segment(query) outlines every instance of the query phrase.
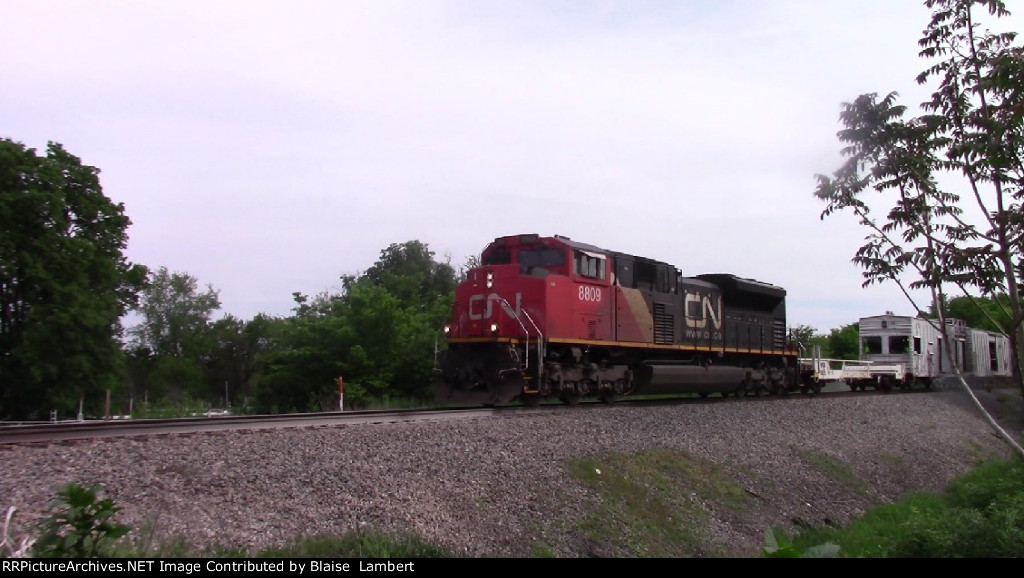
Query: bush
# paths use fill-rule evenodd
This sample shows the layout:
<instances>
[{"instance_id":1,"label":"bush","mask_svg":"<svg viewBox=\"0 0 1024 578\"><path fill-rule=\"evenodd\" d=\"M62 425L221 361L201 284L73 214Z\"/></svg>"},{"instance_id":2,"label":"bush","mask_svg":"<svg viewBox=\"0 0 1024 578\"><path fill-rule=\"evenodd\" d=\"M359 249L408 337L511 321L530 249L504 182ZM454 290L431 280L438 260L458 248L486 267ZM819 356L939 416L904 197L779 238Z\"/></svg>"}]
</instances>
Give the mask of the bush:
<instances>
[{"instance_id":1,"label":"bush","mask_svg":"<svg viewBox=\"0 0 1024 578\"><path fill-rule=\"evenodd\" d=\"M113 522L112 517L120 510L110 498L102 498L96 488L86 488L72 482L60 488L50 508L50 515L41 524L41 535L34 545L32 554L36 557L63 558L91 558L103 556L105 547L126 534L130 528Z\"/></svg>"}]
</instances>

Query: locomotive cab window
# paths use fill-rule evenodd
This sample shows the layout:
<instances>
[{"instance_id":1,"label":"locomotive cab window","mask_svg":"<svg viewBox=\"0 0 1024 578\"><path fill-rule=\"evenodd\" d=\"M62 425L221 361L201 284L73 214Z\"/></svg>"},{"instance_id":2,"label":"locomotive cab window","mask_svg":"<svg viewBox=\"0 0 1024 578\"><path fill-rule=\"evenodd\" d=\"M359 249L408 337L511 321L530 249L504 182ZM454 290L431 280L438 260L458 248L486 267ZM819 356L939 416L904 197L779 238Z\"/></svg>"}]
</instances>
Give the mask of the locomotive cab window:
<instances>
[{"instance_id":1,"label":"locomotive cab window","mask_svg":"<svg viewBox=\"0 0 1024 578\"><path fill-rule=\"evenodd\" d=\"M507 248L499 248L486 253L482 256L481 265L502 265L511 264L511 254Z\"/></svg>"},{"instance_id":2,"label":"locomotive cab window","mask_svg":"<svg viewBox=\"0 0 1024 578\"><path fill-rule=\"evenodd\" d=\"M578 250L574 252L574 272L578 275L594 279L606 279L606 261L605 256Z\"/></svg>"},{"instance_id":3,"label":"locomotive cab window","mask_svg":"<svg viewBox=\"0 0 1024 578\"><path fill-rule=\"evenodd\" d=\"M864 354L882 354L882 339L878 336L869 336L862 339L862 350Z\"/></svg>"}]
</instances>

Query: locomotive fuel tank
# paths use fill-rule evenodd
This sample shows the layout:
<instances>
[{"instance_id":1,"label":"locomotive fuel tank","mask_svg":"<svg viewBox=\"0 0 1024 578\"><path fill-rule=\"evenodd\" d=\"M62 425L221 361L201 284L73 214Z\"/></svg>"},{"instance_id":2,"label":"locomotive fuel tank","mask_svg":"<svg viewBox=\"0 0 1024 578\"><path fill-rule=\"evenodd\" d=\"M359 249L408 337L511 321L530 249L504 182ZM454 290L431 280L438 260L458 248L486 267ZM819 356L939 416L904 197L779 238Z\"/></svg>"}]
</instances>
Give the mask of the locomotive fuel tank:
<instances>
[{"instance_id":1,"label":"locomotive fuel tank","mask_svg":"<svg viewBox=\"0 0 1024 578\"><path fill-rule=\"evenodd\" d=\"M742 391L748 382L749 370L740 367L728 366L706 366L678 363L667 361L649 361L639 365L636 372L633 395L650 395L673 394L683 390L689 393L708 394L713 393L730 394Z\"/></svg>"}]
</instances>

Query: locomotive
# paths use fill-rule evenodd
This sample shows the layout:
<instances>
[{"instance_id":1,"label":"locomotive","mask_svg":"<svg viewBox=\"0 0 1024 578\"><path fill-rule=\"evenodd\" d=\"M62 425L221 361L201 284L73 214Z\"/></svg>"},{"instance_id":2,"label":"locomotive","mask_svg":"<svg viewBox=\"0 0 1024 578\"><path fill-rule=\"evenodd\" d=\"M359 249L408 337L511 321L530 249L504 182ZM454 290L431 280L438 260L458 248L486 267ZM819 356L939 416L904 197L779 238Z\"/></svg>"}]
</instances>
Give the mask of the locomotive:
<instances>
[{"instance_id":1,"label":"locomotive","mask_svg":"<svg viewBox=\"0 0 1024 578\"><path fill-rule=\"evenodd\" d=\"M784 288L722 272L686 277L670 263L604 249L557 235L520 234L496 238L481 252L479 266L470 269L458 286L444 331L446 343L435 364L435 391L440 402L490 405L519 401L532 406L549 397L573 405L588 397L611 403L625 395L693 394L748 395L789 392L801 386L797 350L788 340Z\"/></svg>"}]
</instances>

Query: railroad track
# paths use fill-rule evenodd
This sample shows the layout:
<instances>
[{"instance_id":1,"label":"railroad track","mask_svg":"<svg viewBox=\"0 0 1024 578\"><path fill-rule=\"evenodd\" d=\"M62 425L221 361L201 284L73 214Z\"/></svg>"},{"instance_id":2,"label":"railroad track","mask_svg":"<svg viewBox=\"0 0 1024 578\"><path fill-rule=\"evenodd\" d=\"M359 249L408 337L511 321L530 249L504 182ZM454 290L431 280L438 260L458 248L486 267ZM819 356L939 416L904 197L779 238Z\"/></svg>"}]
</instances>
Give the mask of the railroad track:
<instances>
[{"instance_id":1,"label":"railroad track","mask_svg":"<svg viewBox=\"0 0 1024 578\"><path fill-rule=\"evenodd\" d=\"M376 424L488 417L505 417L526 413L577 411L611 406L599 401L587 401L571 407L559 403L545 404L535 407L513 406L429 408L392 410L375 410L251 416L218 416L163 419L105 420L35 424L0 425L0 445L42 443L115 437L182 434L239 430L249 430L300 427L331 427L362 424ZM626 398L615 402L615 406L648 406L705 403L755 403L813 396L834 398L873 395L900 395L928 391L918 389L892 392L835 390L814 394L791 393L786 395L707 397Z\"/></svg>"},{"instance_id":2,"label":"railroad track","mask_svg":"<svg viewBox=\"0 0 1024 578\"><path fill-rule=\"evenodd\" d=\"M11 444L150 435L185 434L190 433L299 427L338 426L371 423L392 423L488 416L507 408L453 408L441 409L377 410L274 415L201 417L164 419L106 420L46 424L12 425L0 426L0 445Z\"/></svg>"}]
</instances>

